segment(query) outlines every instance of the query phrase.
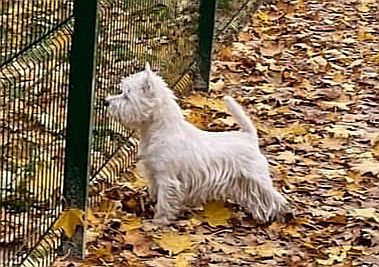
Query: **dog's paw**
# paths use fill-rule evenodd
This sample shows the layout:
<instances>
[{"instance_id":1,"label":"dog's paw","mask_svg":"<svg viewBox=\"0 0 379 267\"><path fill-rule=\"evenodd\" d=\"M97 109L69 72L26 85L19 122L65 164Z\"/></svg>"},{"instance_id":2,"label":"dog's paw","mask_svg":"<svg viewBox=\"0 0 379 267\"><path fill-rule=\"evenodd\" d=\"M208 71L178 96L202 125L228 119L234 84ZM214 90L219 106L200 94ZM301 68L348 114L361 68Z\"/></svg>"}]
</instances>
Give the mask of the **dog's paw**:
<instances>
[{"instance_id":1,"label":"dog's paw","mask_svg":"<svg viewBox=\"0 0 379 267\"><path fill-rule=\"evenodd\" d=\"M166 217L158 217L160 218L155 218L153 219L153 223L160 226L166 226L170 225L174 223L174 221L170 220Z\"/></svg>"},{"instance_id":2,"label":"dog's paw","mask_svg":"<svg viewBox=\"0 0 379 267\"><path fill-rule=\"evenodd\" d=\"M287 208L283 210L278 214L277 219L279 221L285 223L290 222L296 219L296 214L295 210L291 209L288 206Z\"/></svg>"}]
</instances>

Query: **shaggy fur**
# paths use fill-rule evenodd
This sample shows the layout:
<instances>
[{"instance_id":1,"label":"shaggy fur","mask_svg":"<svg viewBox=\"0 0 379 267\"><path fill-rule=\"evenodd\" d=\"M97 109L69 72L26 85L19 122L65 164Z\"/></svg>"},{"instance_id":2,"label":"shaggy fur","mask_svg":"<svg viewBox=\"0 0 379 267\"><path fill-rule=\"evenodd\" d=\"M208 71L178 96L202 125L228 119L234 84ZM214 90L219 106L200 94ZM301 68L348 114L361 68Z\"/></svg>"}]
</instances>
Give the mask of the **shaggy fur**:
<instances>
[{"instance_id":1,"label":"shaggy fur","mask_svg":"<svg viewBox=\"0 0 379 267\"><path fill-rule=\"evenodd\" d=\"M149 192L152 198L157 201L155 219L158 223L168 224L175 220L183 208L196 206L210 200L230 200L240 205L250 212L254 218L261 222L268 222L282 217L288 210L287 202L283 196L274 189L270 176L268 162L259 149L257 131L253 124L241 107L230 96L224 99L229 111L241 127L241 131L221 132L209 132L200 130L185 120L172 92L162 78L152 72L147 63L146 69L121 81L122 94L106 97L109 114L120 121L125 126L139 131L141 139L139 155L144 167L144 174L149 182Z\"/></svg>"}]
</instances>

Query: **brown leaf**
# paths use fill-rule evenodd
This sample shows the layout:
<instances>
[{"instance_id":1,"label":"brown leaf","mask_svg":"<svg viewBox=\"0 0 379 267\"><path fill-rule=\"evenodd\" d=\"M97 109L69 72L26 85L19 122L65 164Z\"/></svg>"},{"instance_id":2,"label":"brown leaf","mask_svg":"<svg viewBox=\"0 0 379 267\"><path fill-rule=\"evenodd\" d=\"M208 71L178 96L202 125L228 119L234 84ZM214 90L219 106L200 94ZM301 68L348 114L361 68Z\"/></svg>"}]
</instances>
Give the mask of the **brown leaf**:
<instances>
[{"instance_id":1,"label":"brown leaf","mask_svg":"<svg viewBox=\"0 0 379 267\"><path fill-rule=\"evenodd\" d=\"M151 238L147 237L137 230L133 230L135 231L129 231L125 236L125 242L133 246L133 251L137 256L144 257L155 255L155 252L151 250L152 241Z\"/></svg>"}]
</instances>

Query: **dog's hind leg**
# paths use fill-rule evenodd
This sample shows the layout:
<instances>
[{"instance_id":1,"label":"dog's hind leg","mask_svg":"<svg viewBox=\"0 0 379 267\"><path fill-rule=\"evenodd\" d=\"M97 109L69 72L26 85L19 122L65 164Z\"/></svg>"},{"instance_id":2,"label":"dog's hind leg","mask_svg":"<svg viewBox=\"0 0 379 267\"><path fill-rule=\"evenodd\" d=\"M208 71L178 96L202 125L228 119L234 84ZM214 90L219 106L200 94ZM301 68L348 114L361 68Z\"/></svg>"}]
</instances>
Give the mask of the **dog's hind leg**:
<instances>
[{"instance_id":1,"label":"dog's hind leg","mask_svg":"<svg viewBox=\"0 0 379 267\"><path fill-rule=\"evenodd\" d=\"M291 212L288 206L286 199L278 192L275 189L272 185L268 184L263 181L257 181L257 179L253 177L244 178L235 179L238 184L239 182L238 188L240 188L239 192L234 192L234 196L232 196L236 202L245 208L248 212L252 214L253 218L262 223L266 223L270 222L274 220L284 220L287 214Z\"/></svg>"}]
</instances>

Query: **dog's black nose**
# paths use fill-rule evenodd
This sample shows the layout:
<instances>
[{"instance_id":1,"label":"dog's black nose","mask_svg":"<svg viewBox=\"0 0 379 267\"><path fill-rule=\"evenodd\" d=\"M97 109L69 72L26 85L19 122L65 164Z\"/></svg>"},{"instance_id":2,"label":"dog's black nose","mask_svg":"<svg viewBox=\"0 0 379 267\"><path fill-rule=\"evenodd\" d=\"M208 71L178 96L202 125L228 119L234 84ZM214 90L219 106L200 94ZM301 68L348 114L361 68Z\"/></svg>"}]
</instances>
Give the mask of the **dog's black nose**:
<instances>
[{"instance_id":1,"label":"dog's black nose","mask_svg":"<svg viewBox=\"0 0 379 267\"><path fill-rule=\"evenodd\" d=\"M109 101L105 100L104 101L104 106L107 107L109 106Z\"/></svg>"}]
</instances>

